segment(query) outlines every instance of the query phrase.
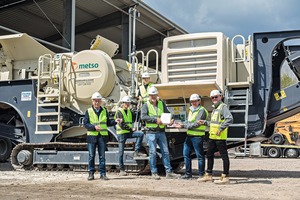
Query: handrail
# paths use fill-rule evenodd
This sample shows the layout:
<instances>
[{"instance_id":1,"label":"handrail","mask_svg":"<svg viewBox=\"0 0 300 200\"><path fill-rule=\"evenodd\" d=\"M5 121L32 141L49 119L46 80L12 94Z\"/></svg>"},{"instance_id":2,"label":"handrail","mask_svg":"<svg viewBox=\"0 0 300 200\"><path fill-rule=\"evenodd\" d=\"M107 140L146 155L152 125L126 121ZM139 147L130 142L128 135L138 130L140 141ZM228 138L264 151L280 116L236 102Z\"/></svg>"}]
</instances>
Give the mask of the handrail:
<instances>
[{"instance_id":1,"label":"handrail","mask_svg":"<svg viewBox=\"0 0 300 200\"><path fill-rule=\"evenodd\" d=\"M148 72L149 62L149 57L150 53L154 52L156 56L156 63L155 70L156 68L155 74L158 74L158 54L157 50L153 49L152 49L148 51L146 55L146 68Z\"/></svg>"},{"instance_id":2,"label":"handrail","mask_svg":"<svg viewBox=\"0 0 300 200\"><path fill-rule=\"evenodd\" d=\"M230 74L231 68L232 66L230 61L229 61L229 55L230 57L229 52L229 48L230 40L228 36L226 39L226 56L228 59L225 60L227 60L226 75L226 80L225 84L226 86L228 82L229 84L231 77L231 72Z\"/></svg>"},{"instance_id":3,"label":"handrail","mask_svg":"<svg viewBox=\"0 0 300 200\"><path fill-rule=\"evenodd\" d=\"M138 60L137 55L140 54L141 54L142 58L141 65L142 63L142 74L144 72L145 58L144 52L142 51L137 51L135 56L137 65L139 63Z\"/></svg>"},{"instance_id":4,"label":"handrail","mask_svg":"<svg viewBox=\"0 0 300 200\"><path fill-rule=\"evenodd\" d=\"M246 43L245 38L241 35L237 35L233 37L231 41L231 45L232 59L233 62L245 62L246 60L246 55L245 51L246 47ZM234 50L235 45L234 40L237 38L241 38L243 42L242 43L243 47L242 51L242 55L241 57L237 57L236 55L236 51L235 53Z\"/></svg>"}]
</instances>

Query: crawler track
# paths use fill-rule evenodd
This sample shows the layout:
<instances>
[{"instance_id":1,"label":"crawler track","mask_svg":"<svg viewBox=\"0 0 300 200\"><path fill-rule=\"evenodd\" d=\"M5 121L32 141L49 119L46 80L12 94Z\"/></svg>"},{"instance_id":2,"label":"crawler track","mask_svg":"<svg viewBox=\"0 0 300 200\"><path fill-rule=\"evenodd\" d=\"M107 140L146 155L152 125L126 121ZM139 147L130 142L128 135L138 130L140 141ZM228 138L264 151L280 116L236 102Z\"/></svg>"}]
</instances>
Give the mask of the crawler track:
<instances>
[{"instance_id":1,"label":"crawler track","mask_svg":"<svg viewBox=\"0 0 300 200\"><path fill-rule=\"evenodd\" d=\"M69 164L47 164L45 161L45 164L41 164L33 165L33 161L32 156L34 150L53 150L62 151L66 150L83 151L87 151L87 143L77 143L55 142L49 143L22 143L15 146L12 151L11 156L11 164L15 170L31 170L33 169L45 171L87 171L87 165ZM125 166L125 170L129 173L148 174L150 173L149 167L146 161L145 165L139 166L130 166L132 165ZM117 172L116 166L107 165L107 171L113 172ZM22 160L27 160L21 163L19 162L20 158L18 158L20 151L23 157L26 157L26 159L20 159ZM115 147L116 144L112 142L113 143L108 143L108 147ZM133 145L134 144L127 144L126 147Z\"/></svg>"}]
</instances>

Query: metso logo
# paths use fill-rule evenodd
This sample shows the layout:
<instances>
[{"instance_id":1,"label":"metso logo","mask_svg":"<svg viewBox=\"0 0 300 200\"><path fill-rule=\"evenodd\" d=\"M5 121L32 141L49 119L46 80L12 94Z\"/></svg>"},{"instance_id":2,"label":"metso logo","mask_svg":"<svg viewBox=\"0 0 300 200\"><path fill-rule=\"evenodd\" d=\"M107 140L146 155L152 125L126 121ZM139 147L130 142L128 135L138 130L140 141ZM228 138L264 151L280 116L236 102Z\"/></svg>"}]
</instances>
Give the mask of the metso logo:
<instances>
[{"instance_id":1,"label":"metso logo","mask_svg":"<svg viewBox=\"0 0 300 200\"><path fill-rule=\"evenodd\" d=\"M79 69L85 69L94 68L98 68L99 66L99 64L97 63L88 63L86 64L79 64Z\"/></svg>"}]
</instances>

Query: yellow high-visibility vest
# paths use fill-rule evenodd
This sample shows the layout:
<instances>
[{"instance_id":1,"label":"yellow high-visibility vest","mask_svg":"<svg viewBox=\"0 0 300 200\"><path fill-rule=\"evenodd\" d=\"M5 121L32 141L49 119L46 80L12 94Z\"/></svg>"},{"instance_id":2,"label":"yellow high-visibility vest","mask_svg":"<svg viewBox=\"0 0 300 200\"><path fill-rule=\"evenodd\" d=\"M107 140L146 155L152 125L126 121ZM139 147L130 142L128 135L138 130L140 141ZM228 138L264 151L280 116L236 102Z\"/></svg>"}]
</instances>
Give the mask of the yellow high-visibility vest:
<instances>
[{"instance_id":1,"label":"yellow high-visibility vest","mask_svg":"<svg viewBox=\"0 0 300 200\"><path fill-rule=\"evenodd\" d=\"M157 112L154 107L150 102L151 101L147 101L148 111L148 115L151 117L160 118L164 110L163 103L162 101L158 100L157 103ZM158 124L154 123L146 122L146 127L149 128L157 128L158 126ZM160 128L164 128L166 126L164 125L159 125Z\"/></svg>"},{"instance_id":2,"label":"yellow high-visibility vest","mask_svg":"<svg viewBox=\"0 0 300 200\"><path fill-rule=\"evenodd\" d=\"M107 126L107 112L105 108L102 108L102 110L99 116L99 118L97 115L93 109L94 108L89 108L88 111L90 123L91 124L95 125L99 125L101 129L101 131L100 132L96 131L87 131L87 135L96 136L100 133L101 135L106 136L108 135Z\"/></svg>"},{"instance_id":3,"label":"yellow high-visibility vest","mask_svg":"<svg viewBox=\"0 0 300 200\"><path fill-rule=\"evenodd\" d=\"M141 101L144 103L148 101L149 99L148 91L147 91L152 85L154 83L149 83L147 89L147 90L146 90L144 85L141 85L140 88L140 93L143 100Z\"/></svg>"},{"instance_id":4,"label":"yellow high-visibility vest","mask_svg":"<svg viewBox=\"0 0 300 200\"><path fill-rule=\"evenodd\" d=\"M123 117L123 122L128 125L128 127L132 128L132 114L129 108L127 111L127 115L125 112L123 108L119 108L118 111L120 111ZM130 133L130 130L125 130L121 128L121 125L120 127L118 123L116 126L117 132L117 134L123 134ZM116 114L115 117L116 119Z\"/></svg>"},{"instance_id":5,"label":"yellow high-visibility vest","mask_svg":"<svg viewBox=\"0 0 300 200\"><path fill-rule=\"evenodd\" d=\"M209 134L209 138L215 140L226 140L227 138L228 131L228 127L224 129L224 130L220 132L220 136L217 136L217 133L221 124L225 121L225 119L221 119L221 112L224 105L226 104L222 103L215 109L214 109L211 115L210 127Z\"/></svg>"},{"instance_id":6,"label":"yellow high-visibility vest","mask_svg":"<svg viewBox=\"0 0 300 200\"><path fill-rule=\"evenodd\" d=\"M205 131L206 127L205 125L201 125L196 128L190 129L187 130L187 135L196 136L201 136L205 135ZM207 120L208 112L204 107L200 106L199 107L197 110L198 111L192 112L190 110L188 118L189 123L190 122L195 122L198 115L201 110L204 110L206 114L206 118Z\"/></svg>"}]
</instances>

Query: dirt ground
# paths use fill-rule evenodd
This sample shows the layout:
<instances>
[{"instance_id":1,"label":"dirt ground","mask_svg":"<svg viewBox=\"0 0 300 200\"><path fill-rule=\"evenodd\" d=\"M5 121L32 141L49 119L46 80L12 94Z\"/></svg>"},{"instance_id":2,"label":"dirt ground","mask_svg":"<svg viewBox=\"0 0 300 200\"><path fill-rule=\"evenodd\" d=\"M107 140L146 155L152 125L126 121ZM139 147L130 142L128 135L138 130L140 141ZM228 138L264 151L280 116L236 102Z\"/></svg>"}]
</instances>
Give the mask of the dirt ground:
<instances>
[{"instance_id":1,"label":"dirt ground","mask_svg":"<svg viewBox=\"0 0 300 200\"><path fill-rule=\"evenodd\" d=\"M57 199L108 199L112 200L117 199L141 199L145 200L152 199L218 199L268 199L272 200L281 199L299 199L300 177L300 159L286 159L282 158L278 159L262 158L231 158L230 185L217 185L213 183L198 183L196 174L192 180L169 179L153 180L146 176L142 176L132 175L124 177L119 177L117 173L107 173L110 180L106 181L99 180L99 176L97 173L95 181L87 181L87 172L75 172L65 171L61 172L49 171L13 171L11 167L8 163L0 163L0 199ZM215 180L220 175L222 166L220 158L215 161ZM192 166L196 166L195 159ZM181 172L183 174L184 168Z\"/></svg>"}]
</instances>

